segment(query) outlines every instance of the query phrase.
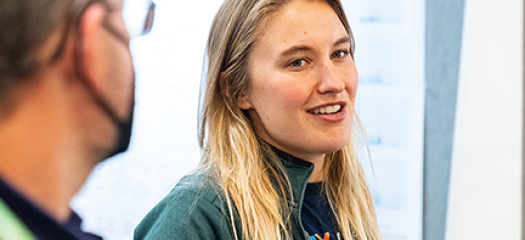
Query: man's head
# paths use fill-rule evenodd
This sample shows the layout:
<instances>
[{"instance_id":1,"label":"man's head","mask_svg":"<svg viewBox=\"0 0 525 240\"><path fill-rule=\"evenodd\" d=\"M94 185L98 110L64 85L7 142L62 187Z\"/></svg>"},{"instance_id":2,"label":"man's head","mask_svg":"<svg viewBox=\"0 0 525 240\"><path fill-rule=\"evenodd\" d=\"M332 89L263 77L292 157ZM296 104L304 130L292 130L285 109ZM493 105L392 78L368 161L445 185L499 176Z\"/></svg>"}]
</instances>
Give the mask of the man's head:
<instances>
[{"instance_id":1,"label":"man's head","mask_svg":"<svg viewBox=\"0 0 525 240\"><path fill-rule=\"evenodd\" d=\"M134 101L134 71L129 48L130 33L144 33L150 29L154 4L147 0L86 0L1 0L0 8L0 123L15 114L27 102L36 95L36 89L49 93L49 99L57 99L56 95L63 95L58 102L49 100L49 105L54 104L58 115L71 119L69 128L71 133L80 135L85 138L78 141L85 143L87 148L103 157L108 157L126 149L129 142ZM135 19L141 19L141 25L132 25L124 20L123 6L135 11L131 16ZM47 122L42 122L42 127L46 127Z\"/></svg>"},{"instance_id":2,"label":"man's head","mask_svg":"<svg viewBox=\"0 0 525 240\"><path fill-rule=\"evenodd\" d=\"M29 81L29 77L35 73L40 65L42 65L43 59L39 59L38 54L38 49L43 45L71 8L73 1L39 0L4 0L0 2L0 28L2 32L0 35L0 117L5 117L14 104L13 91L16 87Z\"/></svg>"}]
</instances>

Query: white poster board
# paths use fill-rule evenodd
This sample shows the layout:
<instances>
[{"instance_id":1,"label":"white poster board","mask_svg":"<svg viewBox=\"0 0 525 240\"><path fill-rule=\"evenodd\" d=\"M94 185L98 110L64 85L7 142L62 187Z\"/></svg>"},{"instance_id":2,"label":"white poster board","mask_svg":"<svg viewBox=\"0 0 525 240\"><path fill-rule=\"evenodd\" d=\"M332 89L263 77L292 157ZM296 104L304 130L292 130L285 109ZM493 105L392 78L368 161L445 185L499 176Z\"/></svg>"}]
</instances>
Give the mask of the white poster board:
<instances>
[{"instance_id":1,"label":"white poster board","mask_svg":"<svg viewBox=\"0 0 525 240\"><path fill-rule=\"evenodd\" d=\"M476 0L466 0L458 91L450 186L449 205L447 215L446 240L475 239L479 240L502 239L523 239L523 163L523 152L524 54L524 2L516 0L504 1Z\"/></svg>"},{"instance_id":2,"label":"white poster board","mask_svg":"<svg viewBox=\"0 0 525 240\"><path fill-rule=\"evenodd\" d=\"M356 63L360 80L356 108L367 134L372 166L366 160L366 154L362 154L362 164L368 174L369 184L375 201L380 229L386 240L422 240L423 180L423 164L425 71L425 0L344 0L346 12L356 38Z\"/></svg>"}]
</instances>

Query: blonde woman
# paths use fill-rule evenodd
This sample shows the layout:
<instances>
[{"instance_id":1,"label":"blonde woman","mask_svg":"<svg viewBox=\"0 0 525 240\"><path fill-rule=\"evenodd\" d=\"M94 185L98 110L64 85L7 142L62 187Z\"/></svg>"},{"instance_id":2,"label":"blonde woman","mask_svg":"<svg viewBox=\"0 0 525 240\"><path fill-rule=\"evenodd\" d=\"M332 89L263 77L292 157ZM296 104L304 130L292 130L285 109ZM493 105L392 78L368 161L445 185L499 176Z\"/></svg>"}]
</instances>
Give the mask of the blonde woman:
<instances>
[{"instance_id":1,"label":"blonde woman","mask_svg":"<svg viewBox=\"0 0 525 240\"><path fill-rule=\"evenodd\" d=\"M145 218L136 229L135 239L254 239L258 240L323 239L351 239L370 240L383 239L379 232L372 199L367 186L362 169L355 155L355 121L354 106L357 84L357 74L353 58L353 36L339 0L226 0L215 17L208 41L207 81L202 97L200 139L203 156L200 169L184 178Z\"/></svg>"}]
</instances>

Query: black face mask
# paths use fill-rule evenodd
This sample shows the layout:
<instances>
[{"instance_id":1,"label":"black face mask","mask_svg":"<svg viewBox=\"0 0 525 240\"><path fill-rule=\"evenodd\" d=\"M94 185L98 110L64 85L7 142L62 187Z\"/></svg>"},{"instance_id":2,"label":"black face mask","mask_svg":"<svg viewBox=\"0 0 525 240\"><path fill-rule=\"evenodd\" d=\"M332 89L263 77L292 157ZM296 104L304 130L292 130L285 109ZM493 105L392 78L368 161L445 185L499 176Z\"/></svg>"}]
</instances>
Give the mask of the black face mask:
<instances>
[{"instance_id":1,"label":"black face mask","mask_svg":"<svg viewBox=\"0 0 525 240\"><path fill-rule=\"evenodd\" d=\"M114 122L118 127L119 133L117 142L113 150L109 154L108 158L116 155L120 153L125 152L129 148L131 137L132 127L134 115L135 99L135 82L136 84L135 74L133 66L132 67L133 71L132 76L132 90L129 109L129 114L126 119L120 121L111 109L106 102L104 109L106 109L106 114L116 116L112 118ZM107 18L104 26L108 32L112 34L116 39L129 48L129 40L118 31L107 23Z\"/></svg>"},{"instance_id":2,"label":"black face mask","mask_svg":"<svg viewBox=\"0 0 525 240\"><path fill-rule=\"evenodd\" d=\"M122 120L114 119L114 123L118 126L118 139L116 144L114 148L109 153L108 158L116 155L120 153L124 152L129 148L131 137L133 120L134 116L135 98L135 89L134 85L135 81L135 78L133 78L133 85L131 99L130 98L129 114L126 119ZM111 113L105 112L109 115ZM107 107L102 109L108 109Z\"/></svg>"},{"instance_id":3,"label":"black face mask","mask_svg":"<svg viewBox=\"0 0 525 240\"><path fill-rule=\"evenodd\" d=\"M131 96L128 116L124 119L120 119L114 110L110 106L92 86L85 79L87 78L80 77L81 81L86 87L86 88L99 107L101 108L112 121L118 129L117 141L112 149L108 151L107 158L114 156L120 153L124 152L129 148L131 137L133 119L134 115L135 97L135 79L133 76L133 84Z\"/></svg>"},{"instance_id":4,"label":"black face mask","mask_svg":"<svg viewBox=\"0 0 525 240\"><path fill-rule=\"evenodd\" d=\"M109 150L106 158L114 156L127 150L130 144L135 102L135 73L132 74L133 78L131 80L133 85L132 90L129 109L129 115L124 119L120 119L117 114L107 101L103 98L89 82L87 78L87 74L85 72L85 65L83 61L83 45L81 32L79 34L75 47L75 56L77 75L92 97L93 99L112 121L116 125L118 132L117 141L112 149ZM128 46L126 38L125 38L114 29L110 27L105 28L118 40L126 46Z\"/></svg>"}]
</instances>

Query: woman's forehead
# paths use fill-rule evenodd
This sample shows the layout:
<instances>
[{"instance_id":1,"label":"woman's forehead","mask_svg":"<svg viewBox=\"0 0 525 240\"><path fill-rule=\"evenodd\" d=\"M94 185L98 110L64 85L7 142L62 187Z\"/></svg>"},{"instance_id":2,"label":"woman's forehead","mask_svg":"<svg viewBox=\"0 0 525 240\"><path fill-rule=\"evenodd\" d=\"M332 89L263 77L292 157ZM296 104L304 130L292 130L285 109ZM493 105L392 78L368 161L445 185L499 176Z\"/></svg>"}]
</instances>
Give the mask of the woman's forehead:
<instances>
[{"instance_id":1,"label":"woman's forehead","mask_svg":"<svg viewBox=\"0 0 525 240\"><path fill-rule=\"evenodd\" d=\"M138 1L136 0L105 0L107 4L113 8L118 9L122 9L122 7L125 1Z\"/></svg>"},{"instance_id":2,"label":"woman's forehead","mask_svg":"<svg viewBox=\"0 0 525 240\"><path fill-rule=\"evenodd\" d=\"M347 35L345 28L334 9L327 3L324 1L293 0L285 5L273 14L269 15L265 25L262 30L260 38L266 38L264 37L275 38L298 37L300 38L312 31L336 38L340 38Z\"/></svg>"}]
</instances>

